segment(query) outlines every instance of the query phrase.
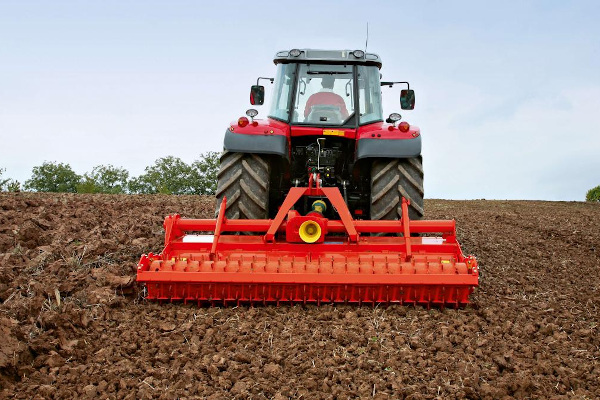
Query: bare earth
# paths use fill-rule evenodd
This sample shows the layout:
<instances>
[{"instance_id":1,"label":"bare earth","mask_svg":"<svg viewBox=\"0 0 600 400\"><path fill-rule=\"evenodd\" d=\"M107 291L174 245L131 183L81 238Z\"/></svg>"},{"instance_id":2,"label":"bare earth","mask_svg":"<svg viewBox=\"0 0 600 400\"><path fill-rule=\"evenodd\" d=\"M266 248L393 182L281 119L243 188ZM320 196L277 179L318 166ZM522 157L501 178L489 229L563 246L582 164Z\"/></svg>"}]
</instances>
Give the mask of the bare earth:
<instances>
[{"instance_id":1,"label":"bare earth","mask_svg":"<svg viewBox=\"0 0 600 400\"><path fill-rule=\"evenodd\" d=\"M427 310L419 307L287 306L275 307L203 308L180 304L145 303L133 285L136 263L141 253L160 250L163 241L162 222L165 214L178 212L187 217L211 217L214 205L213 197L167 196L83 195L0 193L0 398L241 398L409 398L413 399L454 398L600 398L600 204L518 201L425 201L427 219L457 218L462 249L477 256L482 268L481 285L472 297L473 306L462 310Z\"/></svg>"}]
</instances>

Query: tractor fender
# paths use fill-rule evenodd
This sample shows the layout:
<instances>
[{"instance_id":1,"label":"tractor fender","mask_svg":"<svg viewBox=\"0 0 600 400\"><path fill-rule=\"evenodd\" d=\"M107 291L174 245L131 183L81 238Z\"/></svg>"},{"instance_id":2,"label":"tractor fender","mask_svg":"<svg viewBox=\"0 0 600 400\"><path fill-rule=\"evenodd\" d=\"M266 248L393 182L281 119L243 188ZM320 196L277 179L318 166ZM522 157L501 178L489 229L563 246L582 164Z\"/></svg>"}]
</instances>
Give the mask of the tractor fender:
<instances>
[{"instance_id":1,"label":"tractor fender","mask_svg":"<svg viewBox=\"0 0 600 400\"><path fill-rule=\"evenodd\" d=\"M279 135L271 134L267 135L261 134L244 134L232 132L230 129L227 129L225 134L224 143L224 150L232 152L237 152L261 154L273 154L281 156L285 158L289 158L288 153L288 141L286 135Z\"/></svg>"},{"instance_id":2,"label":"tractor fender","mask_svg":"<svg viewBox=\"0 0 600 400\"><path fill-rule=\"evenodd\" d=\"M421 153L421 137L419 134L418 136L409 138L396 138L392 139L384 138L362 138L357 141L356 156L356 160L367 158L407 158L419 156Z\"/></svg>"}]
</instances>

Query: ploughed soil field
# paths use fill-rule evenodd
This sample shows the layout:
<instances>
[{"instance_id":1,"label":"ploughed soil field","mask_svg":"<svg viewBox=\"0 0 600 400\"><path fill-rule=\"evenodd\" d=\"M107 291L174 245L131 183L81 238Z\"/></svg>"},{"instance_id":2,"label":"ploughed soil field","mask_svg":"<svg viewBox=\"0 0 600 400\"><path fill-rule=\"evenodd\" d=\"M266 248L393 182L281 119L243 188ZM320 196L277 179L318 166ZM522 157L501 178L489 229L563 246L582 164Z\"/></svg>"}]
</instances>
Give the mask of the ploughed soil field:
<instances>
[{"instance_id":1,"label":"ploughed soil field","mask_svg":"<svg viewBox=\"0 0 600 400\"><path fill-rule=\"evenodd\" d=\"M187 217L211 217L214 205L213 197L181 196L73 195L56 194L0 193L0 398L166 398L254 399L317 398L408 398L415 399L492 398L600 398L600 204L521 201L461 201L425 200L427 219L457 219L462 249L477 256L482 269L481 284L472 296L473 305L460 310L394 306L337 306L200 307L193 305L147 303L134 285L135 265L142 253L161 250L163 238L162 224L165 214L178 212Z\"/></svg>"}]
</instances>

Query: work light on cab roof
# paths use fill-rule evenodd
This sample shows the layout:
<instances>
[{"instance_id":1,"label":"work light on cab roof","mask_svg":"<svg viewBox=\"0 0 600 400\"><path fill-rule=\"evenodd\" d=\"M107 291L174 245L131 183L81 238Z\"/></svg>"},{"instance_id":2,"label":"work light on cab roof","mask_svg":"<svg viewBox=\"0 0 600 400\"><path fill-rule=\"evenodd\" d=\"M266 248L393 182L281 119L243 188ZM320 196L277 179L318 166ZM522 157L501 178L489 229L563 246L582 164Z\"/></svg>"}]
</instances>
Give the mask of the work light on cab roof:
<instances>
[{"instance_id":1,"label":"work light on cab roof","mask_svg":"<svg viewBox=\"0 0 600 400\"><path fill-rule=\"evenodd\" d=\"M165 218L165 243L161 253L143 255L138 264L137 280L145 286L147 299L217 304L266 303L394 303L460 307L469 303L469 295L478 284L479 270L475 257L464 255L457 240L455 222L451 220L423 220L424 208L423 171L420 128L404 120L395 110L384 119L381 88L386 87L385 95L398 94L395 88L399 86L400 110L413 110L415 105L415 93L407 81L381 81L382 62L378 55L361 50L294 49L276 52L274 77L258 77L250 92L250 104L261 107L265 100L264 79L272 83L271 105L258 116L258 110L250 109L226 129L216 191L215 219L186 219L174 214Z\"/></svg>"}]
</instances>

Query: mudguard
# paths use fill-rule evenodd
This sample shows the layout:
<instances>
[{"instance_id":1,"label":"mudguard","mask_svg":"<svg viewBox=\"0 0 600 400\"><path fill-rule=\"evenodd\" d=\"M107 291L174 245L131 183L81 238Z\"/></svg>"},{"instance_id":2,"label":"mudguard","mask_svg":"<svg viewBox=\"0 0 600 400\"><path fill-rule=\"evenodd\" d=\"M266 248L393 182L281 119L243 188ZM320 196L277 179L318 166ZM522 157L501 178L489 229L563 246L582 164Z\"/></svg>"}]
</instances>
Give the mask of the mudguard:
<instances>
[{"instance_id":1,"label":"mudguard","mask_svg":"<svg viewBox=\"0 0 600 400\"><path fill-rule=\"evenodd\" d=\"M224 149L228 151L261 154L273 154L288 158L288 141L286 136L282 135L276 135L272 134L268 135L256 134L242 134L233 132L229 129L227 129L225 134L224 143Z\"/></svg>"},{"instance_id":2,"label":"mudguard","mask_svg":"<svg viewBox=\"0 0 600 400\"><path fill-rule=\"evenodd\" d=\"M357 160L365 158L406 158L415 157L421 154L421 135L408 139L396 139L374 138L369 138L359 139L357 144L356 157Z\"/></svg>"}]
</instances>

